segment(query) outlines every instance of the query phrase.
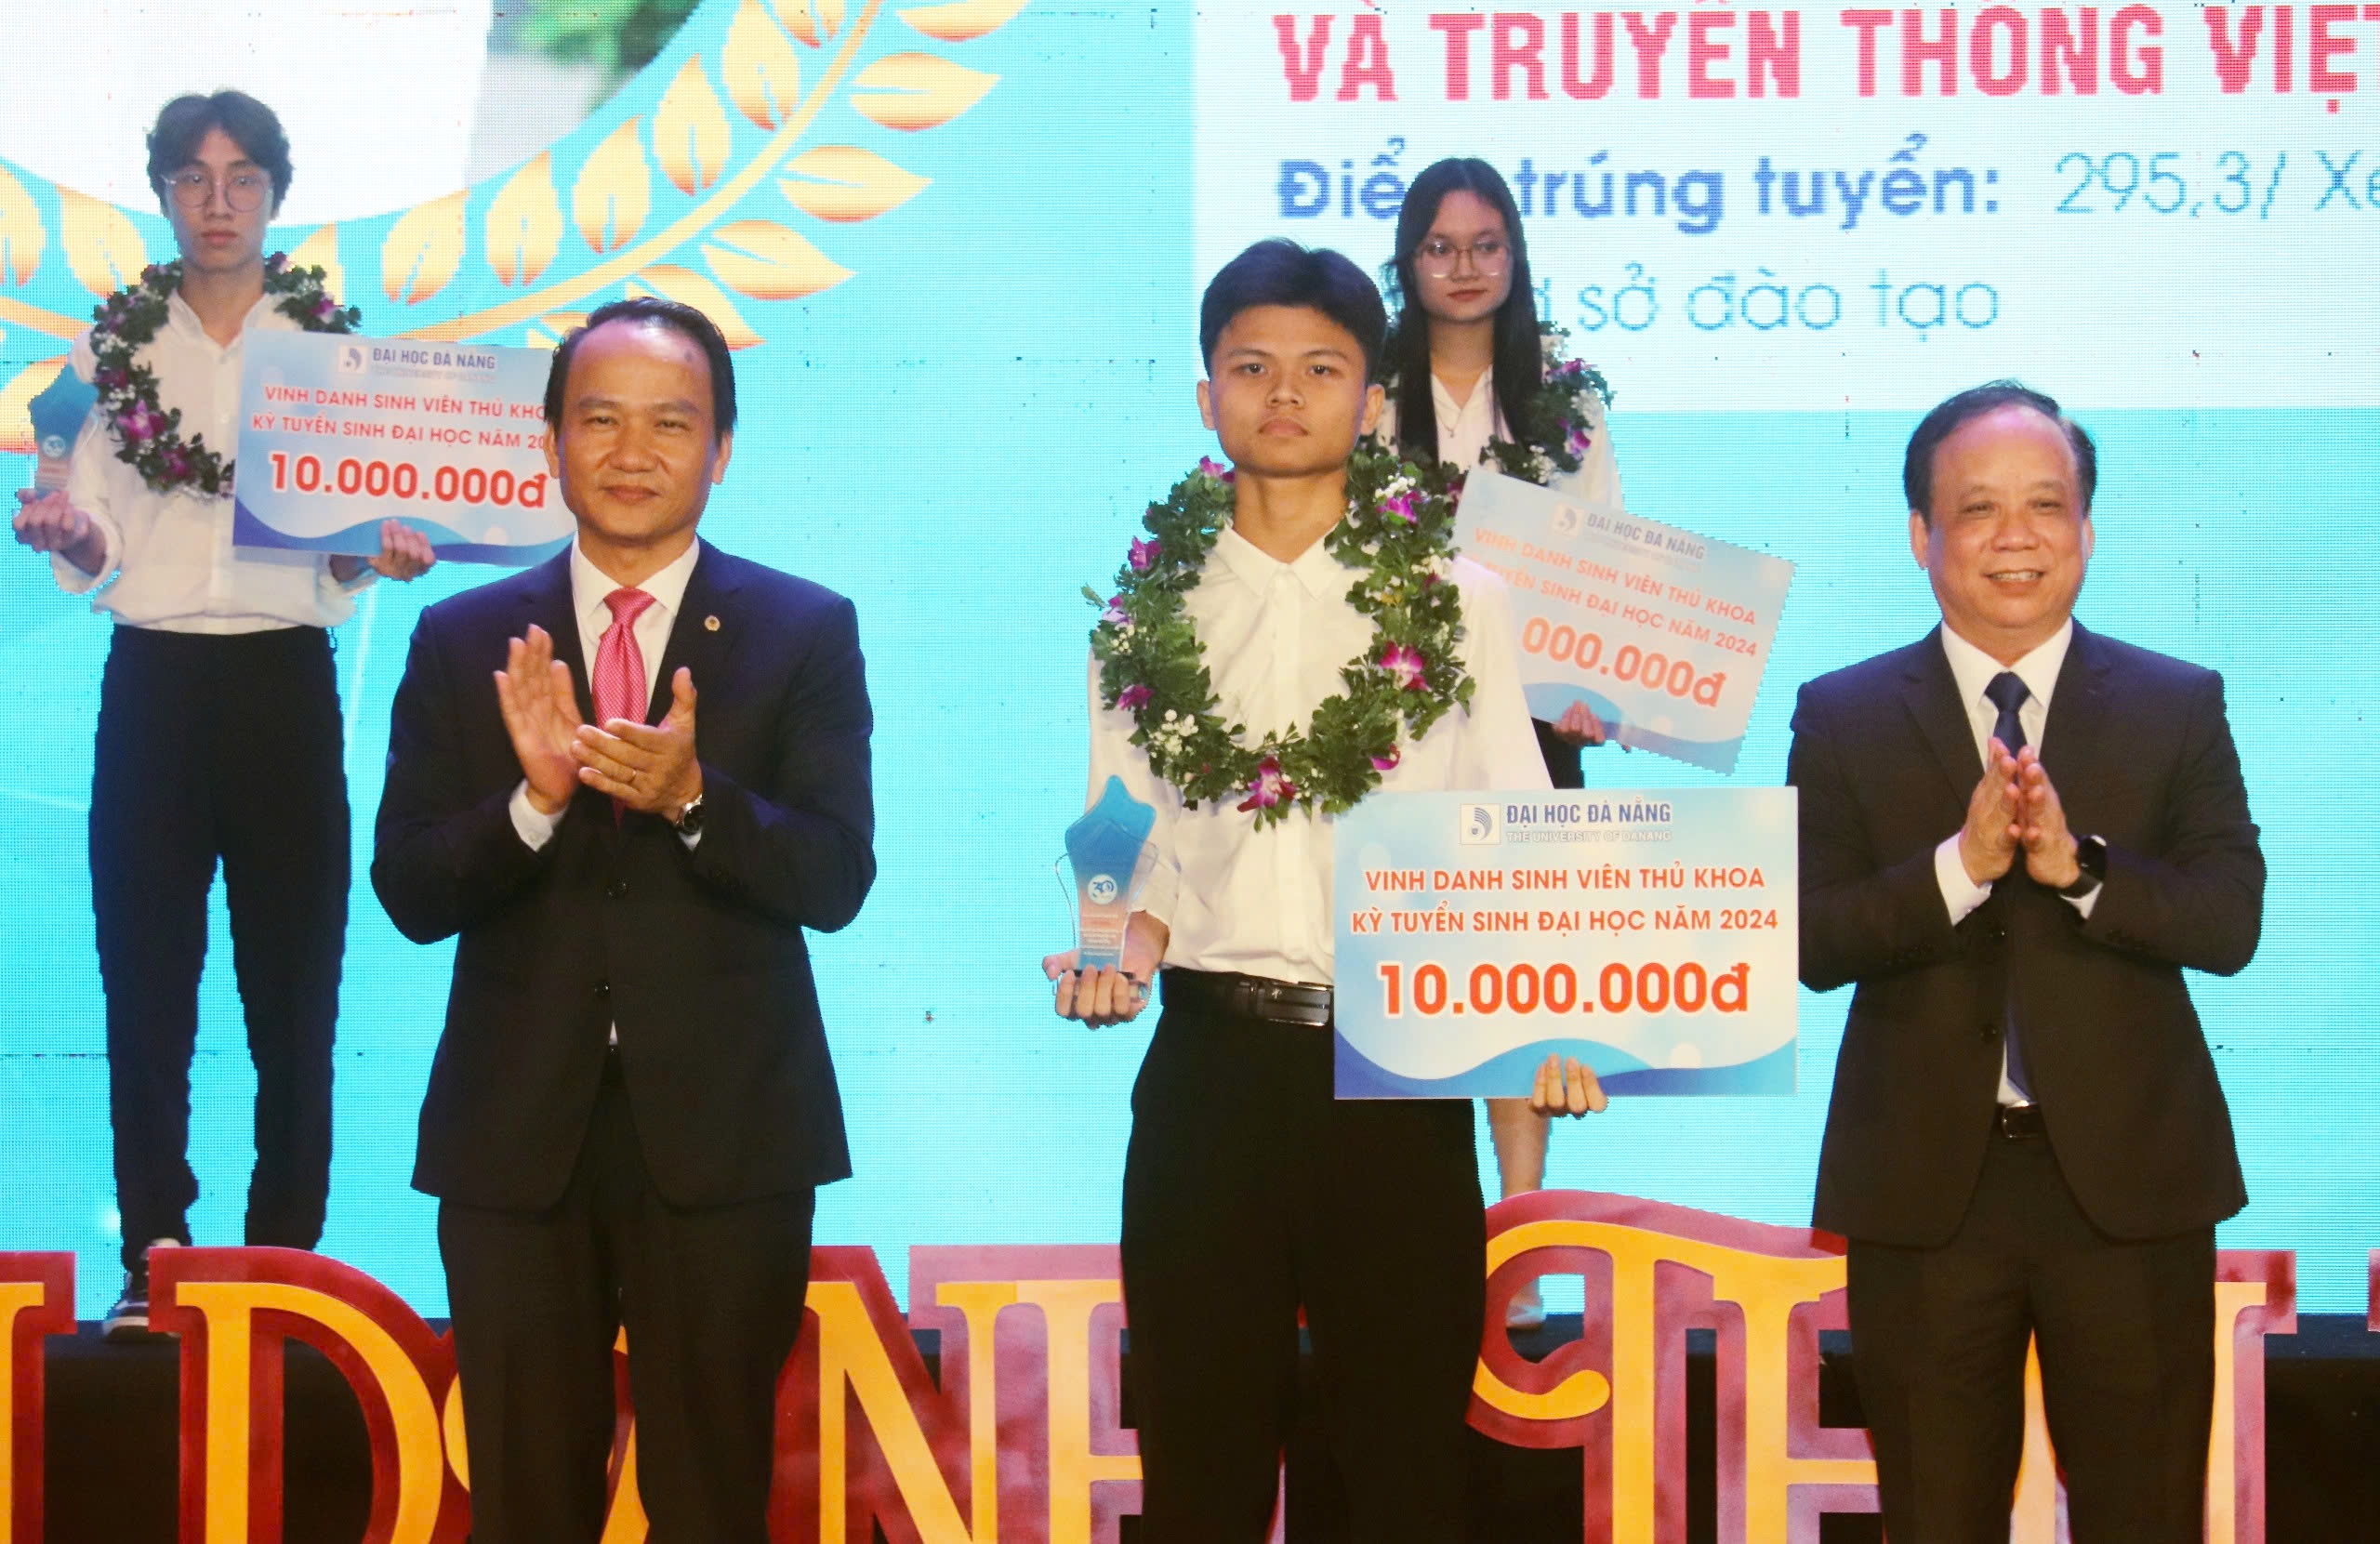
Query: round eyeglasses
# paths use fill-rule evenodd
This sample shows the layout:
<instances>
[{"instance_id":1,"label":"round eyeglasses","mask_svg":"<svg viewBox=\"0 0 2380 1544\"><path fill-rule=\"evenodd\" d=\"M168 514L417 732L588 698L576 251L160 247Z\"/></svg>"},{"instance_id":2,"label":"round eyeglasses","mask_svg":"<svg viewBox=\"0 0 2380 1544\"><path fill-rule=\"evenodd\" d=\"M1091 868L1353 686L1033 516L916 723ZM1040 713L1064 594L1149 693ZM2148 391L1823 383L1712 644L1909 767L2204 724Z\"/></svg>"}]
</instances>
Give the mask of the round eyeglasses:
<instances>
[{"instance_id":1,"label":"round eyeglasses","mask_svg":"<svg viewBox=\"0 0 2380 1544\"><path fill-rule=\"evenodd\" d=\"M1432 278L1442 279L1450 276L1467 256L1475 273L1490 278L1505 272L1511 261L1511 246L1501 236L1488 236L1462 246L1444 238L1431 238L1423 243L1415 255L1421 271Z\"/></svg>"},{"instance_id":2,"label":"round eyeglasses","mask_svg":"<svg viewBox=\"0 0 2380 1544\"><path fill-rule=\"evenodd\" d=\"M205 171L192 169L179 172L167 180L175 203L184 210L203 210L211 201L218 187L231 209L242 213L252 212L262 205L271 187L271 178L260 171L237 171L219 181Z\"/></svg>"}]
</instances>

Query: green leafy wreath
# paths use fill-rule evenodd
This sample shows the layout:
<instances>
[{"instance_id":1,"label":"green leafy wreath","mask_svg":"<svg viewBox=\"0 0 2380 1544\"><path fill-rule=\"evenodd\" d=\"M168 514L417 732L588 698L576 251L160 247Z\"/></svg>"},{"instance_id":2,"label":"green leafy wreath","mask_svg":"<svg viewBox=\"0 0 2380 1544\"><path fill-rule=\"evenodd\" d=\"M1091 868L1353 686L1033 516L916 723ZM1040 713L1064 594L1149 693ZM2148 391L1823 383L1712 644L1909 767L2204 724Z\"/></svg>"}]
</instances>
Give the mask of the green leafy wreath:
<instances>
[{"instance_id":1,"label":"green leafy wreath","mask_svg":"<svg viewBox=\"0 0 2380 1544\"><path fill-rule=\"evenodd\" d=\"M1308 725L1246 745L1245 729L1220 717L1201 643L1184 605L1234 509L1233 472L1208 458L1146 511L1147 538L1133 540L1111 598L1083 591L1103 613L1091 636L1104 704L1134 715L1132 743L1144 748L1156 773L1179 788L1187 806L1236 796L1262 828L1300 809L1336 814L1355 805L1401 759L1403 743L1421 737L1449 708L1469 704L1474 686L1456 652L1463 632L1459 588L1452 583L1454 512L1448 468L1417 467L1376 447L1363 446L1348 465L1346 514L1323 539L1329 555L1360 572L1346 600L1374 622L1372 643L1339 672L1346 689L1318 705Z\"/></svg>"},{"instance_id":2,"label":"green leafy wreath","mask_svg":"<svg viewBox=\"0 0 2380 1544\"><path fill-rule=\"evenodd\" d=\"M169 299L181 284L182 265L178 262L145 267L138 282L114 292L95 307L90 339L96 362L94 378L99 408L117 439L117 457L138 470L151 490L165 495L189 485L211 498L230 491L235 467L194 434L185 441L179 433L180 411L162 408L156 375L138 358L140 350L154 339L168 315ZM309 332L348 334L361 319L360 310L343 307L327 292L322 267L292 268L284 254L274 253L265 261L265 293L279 297L276 309Z\"/></svg>"}]
</instances>

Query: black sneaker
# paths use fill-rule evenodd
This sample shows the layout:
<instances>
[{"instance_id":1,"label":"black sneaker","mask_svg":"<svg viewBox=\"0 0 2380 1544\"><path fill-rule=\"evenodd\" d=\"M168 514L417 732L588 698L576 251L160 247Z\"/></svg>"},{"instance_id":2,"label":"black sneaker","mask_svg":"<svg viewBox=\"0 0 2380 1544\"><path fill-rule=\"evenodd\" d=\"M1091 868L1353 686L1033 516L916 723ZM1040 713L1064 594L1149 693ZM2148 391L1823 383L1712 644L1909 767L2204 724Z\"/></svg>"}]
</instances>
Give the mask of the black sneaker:
<instances>
[{"instance_id":1,"label":"black sneaker","mask_svg":"<svg viewBox=\"0 0 2380 1544\"><path fill-rule=\"evenodd\" d=\"M155 1249L178 1247L178 1240L168 1238L155 1240L144 1249L141 1262L126 1271L123 1293L102 1321L103 1337L117 1341L137 1341L152 1338L149 1326L149 1304L150 1284L147 1256Z\"/></svg>"}]
</instances>

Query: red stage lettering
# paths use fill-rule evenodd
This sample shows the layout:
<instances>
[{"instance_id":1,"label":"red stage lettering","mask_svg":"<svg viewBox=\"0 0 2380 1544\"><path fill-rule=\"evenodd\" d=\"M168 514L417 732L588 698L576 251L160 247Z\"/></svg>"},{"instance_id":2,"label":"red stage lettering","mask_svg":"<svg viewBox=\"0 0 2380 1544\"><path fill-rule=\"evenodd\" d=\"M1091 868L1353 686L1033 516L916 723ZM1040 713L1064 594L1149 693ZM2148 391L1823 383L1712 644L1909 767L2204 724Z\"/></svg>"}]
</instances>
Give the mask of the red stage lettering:
<instances>
[{"instance_id":1,"label":"red stage lettering","mask_svg":"<svg viewBox=\"0 0 2380 1544\"><path fill-rule=\"evenodd\" d=\"M1686 1455L1685 1336L1709 1330L1716 1348L1718 1538L1815 1544L1824 1513L1875 1511L1874 1471L1864 1432L1818 1422L1818 1336L1844 1326L1843 1243L1834 1237L1616 1195L1549 1191L1501 1203L1488 1212L1488 1295L1470 1420L1490 1438L1518 1446L1580 1449L1584 1482L1583 1544L1684 1537ZM1134 1434L1119 1425L1123 1303L1114 1247L1010 1247L915 1248L905 1316L871 1249L826 1247L814 1251L805 1332L779 1380L779 1454L770 1532L775 1540L862 1544L875 1535L923 1544L1112 1544L1141 1499ZM370 1433L374 1476L367 1544L449 1544L468 1531L468 1471L451 1347L380 1284L320 1255L271 1249L184 1248L158 1256L153 1285L156 1324L181 1338L182 1527L184 1544L240 1544L280 1537L283 1348L293 1336L322 1349L353 1385ZM2223 1251L2216 1287L2216 1403L2208 1465L2208 1544L2261 1544L2264 1489L2264 1337L2295 1330L2294 1257L2285 1251ZM33 1544L42 1524L42 1338L72 1331L72 1255L0 1254L0 1543ZM1504 1307L1521 1285L1544 1273L1584 1278L1583 1336L1534 1365L1517 1355L1502 1327ZM2012 1514L2012 1544L2055 1544L2059 1499L2036 1368L2029 1379L2026 1450ZM609 1542L645 1537L623 1359ZM939 1335L939 1375L929 1376L916 1334ZM2370 1325L2380 1333L2380 1252L2373 1253Z\"/></svg>"},{"instance_id":2,"label":"red stage lettering","mask_svg":"<svg viewBox=\"0 0 2380 1544\"><path fill-rule=\"evenodd\" d=\"M43 1338L74 1331L72 1254L0 1252L0 1538L10 1544L41 1544L45 1530L45 1366Z\"/></svg>"}]
</instances>

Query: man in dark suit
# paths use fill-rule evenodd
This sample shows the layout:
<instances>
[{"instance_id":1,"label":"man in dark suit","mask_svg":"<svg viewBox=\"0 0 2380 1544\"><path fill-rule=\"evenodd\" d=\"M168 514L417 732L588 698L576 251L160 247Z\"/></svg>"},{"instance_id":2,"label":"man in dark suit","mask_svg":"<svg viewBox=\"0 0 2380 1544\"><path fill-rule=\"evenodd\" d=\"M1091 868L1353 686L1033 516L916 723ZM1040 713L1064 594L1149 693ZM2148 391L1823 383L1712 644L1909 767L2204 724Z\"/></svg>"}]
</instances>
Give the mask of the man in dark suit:
<instances>
[{"instance_id":1,"label":"man in dark suit","mask_svg":"<svg viewBox=\"0 0 2380 1544\"><path fill-rule=\"evenodd\" d=\"M2265 872L2216 674L2085 631L2070 616L2093 545L2096 447L2047 396L2003 381L1951 397L1920 423L1904 464L1912 553L1930 576L1944 625L1921 641L1811 681L1801 690L1788 777L1801 792L1802 978L1815 991L1857 983L1838 1061L1818 1185L1815 1222L1849 1239L1849 1311L1858 1386L1875 1444L1886 1534L1895 1544L2005 1539L2021 1445L2026 1345L2038 1336L2047 1411L2078 1544L2198 1544L2213 1397L2215 1224L2246 1202L2227 1108L2181 970L2239 971L2257 944Z\"/></svg>"},{"instance_id":2,"label":"man in dark suit","mask_svg":"<svg viewBox=\"0 0 2380 1544\"><path fill-rule=\"evenodd\" d=\"M696 521L728 465L734 417L733 372L721 336L700 313L667 301L631 300L599 309L556 352L546 404L548 458L578 526L573 549L542 565L443 602L423 614L397 697L372 879L396 926L417 943L460 934L446 1019L422 1114L415 1185L435 1196L465 1404L474 1530L479 1544L598 1540L603 1525L614 1404L612 1346L626 1324L641 1495L658 1544L765 1540L776 1378L802 1323L814 1187L850 1173L842 1118L801 930L834 930L853 918L873 878L868 706L852 604L817 586L727 555L694 539Z\"/></svg>"}]
</instances>

